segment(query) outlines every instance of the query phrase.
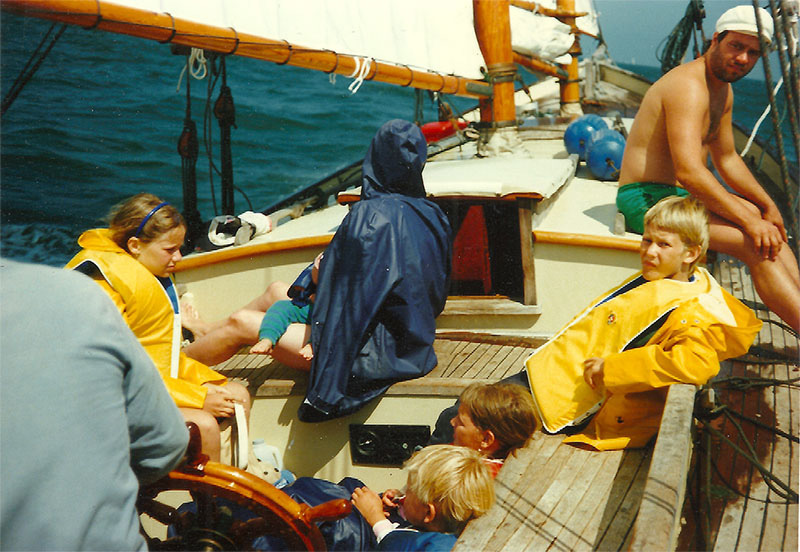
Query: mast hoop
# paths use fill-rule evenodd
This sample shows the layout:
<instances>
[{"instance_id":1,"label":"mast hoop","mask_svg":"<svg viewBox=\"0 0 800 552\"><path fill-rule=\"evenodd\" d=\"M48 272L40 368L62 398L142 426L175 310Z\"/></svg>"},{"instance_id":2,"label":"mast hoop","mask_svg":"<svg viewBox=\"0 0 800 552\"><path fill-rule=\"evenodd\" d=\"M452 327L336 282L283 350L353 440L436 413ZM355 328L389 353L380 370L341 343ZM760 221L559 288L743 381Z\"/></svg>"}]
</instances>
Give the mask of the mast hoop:
<instances>
[{"instance_id":1,"label":"mast hoop","mask_svg":"<svg viewBox=\"0 0 800 552\"><path fill-rule=\"evenodd\" d=\"M238 33L234 27L229 27L233 32L234 33L235 43L233 49L225 54L226 55L234 55L237 50L239 46L240 42L239 36ZM288 62L288 57L287 60Z\"/></svg>"},{"instance_id":2,"label":"mast hoop","mask_svg":"<svg viewBox=\"0 0 800 552\"><path fill-rule=\"evenodd\" d=\"M171 42L173 40L177 33L174 16L168 12L164 13L169 16L171 20L171 35L164 40L158 42L162 44L166 44Z\"/></svg>"},{"instance_id":3,"label":"mast hoop","mask_svg":"<svg viewBox=\"0 0 800 552\"><path fill-rule=\"evenodd\" d=\"M413 69L409 66L407 65L403 65L405 68L409 70L410 74L410 76L408 82L402 85L403 87L407 87L411 85L414 80L414 73Z\"/></svg>"},{"instance_id":4,"label":"mast hoop","mask_svg":"<svg viewBox=\"0 0 800 552\"><path fill-rule=\"evenodd\" d=\"M274 62L278 65L286 65L289 61L292 56L293 52L293 45L286 40L284 38L283 41L287 49L287 56L284 61L278 62Z\"/></svg>"},{"instance_id":5,"label":"mast hoop","mask_svg":"<svg viewBox=\"0 0 800 552\"><path fill-rule=\"evenodd\" d=\"M97 28L103 19L101 11L101 7L100 0L95 0L96 8L96 19L94 23L90 25L82 27L86 30L93 30Z\"/></svg>"},{"instance_id":6,"label":"mast hoop","mask_svg":"<svg viewBox=\"0 0 800 552\"><path fill-rule=\"evenodd\" d=\"M515 82L517 71L516 64L512 63L496 63L487 65L486 78L490 83L495 84L510 82Z\"/></svg>"},{"instance_id":7,"label":"mast hoop","mask_svg":"<svg viewBox=\"0 0 800 552\"><path fill-rule=\"evenodd\" d=\"M323 52L327 52L332 53L335 57L335 64L333 68L329 71L323 71L328 74L334 73L337 69L339 64L339 54L336 52L332 50L328 49L324 49Z\"/></svg>"},{"instance_id":8,"label":"mast hoop","mask_svg":"<svg viewBox=\"0 0 800 552\"><path fill-rule=\"evenodd\" d=\"M443 91L446 85L446 76L439 73L434 73L440 77L442 83L439 89L435 91L435 92L439 93Z\"/></svg>"}]
</instances>

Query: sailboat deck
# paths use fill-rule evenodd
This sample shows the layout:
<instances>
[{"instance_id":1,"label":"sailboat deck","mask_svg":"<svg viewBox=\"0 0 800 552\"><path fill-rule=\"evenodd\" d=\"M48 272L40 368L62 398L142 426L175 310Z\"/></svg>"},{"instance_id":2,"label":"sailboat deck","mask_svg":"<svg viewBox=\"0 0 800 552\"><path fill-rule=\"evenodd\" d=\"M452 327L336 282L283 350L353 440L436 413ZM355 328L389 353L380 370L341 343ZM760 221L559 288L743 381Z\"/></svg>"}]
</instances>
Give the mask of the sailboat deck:
<instances>
[{"instance_id":1,"label":"sailboat deck","mask_svg":"<svg viewBox=\"0 0 800 552\"><path fill-rule=\"evenodd\" d=\"M721 409L707 424L711 429L699 434L694 471L695 481L691 482L691 507L682 541L689 547L719 550L798 550L798 512L800 424L797 409L800 404L800 342L758 298L746 267L735 259L721 258L715 265L715 276L725 288L753 309L764 324L748 354L735 362L725 363L713 384ZM734 446L754 456L761 468L734 451Z\"/></svg>"},{"instance_id":2,"label":"sailboat deck","mask_svg":"<svg viewBox=\"0 0 800 552\"><path fill-rule=\"evenodd\" d=\"M658 524L644 519L646 507L664 517L682 522L678 548L726 550L798 550L798 422L795 410L800 402L798 340L759 302L745 267L728 258L715 263L714 274L725 288L754 309L765 324L748 356L724 363L714 384L718 402L727 405L710 421L691 411L694 388L688 386L678 407L686 411L681 431L662 430L666 444L635 451L593 452L562 444L563 436L540 434L508 461L496 480L497 502L487 515L468 526L455 550L544 550L641 549L646 533L658 534ZM439 334L434 345L440 364L426 377L393 385L386 395L426 395L455 396L473 381L496 381L520 371L526 358L541 341L529 338L450 333ZM273 362L269 356L249 355L245 350L217 368L230 377L247 378L256 397L303 395L308 376ZM749 443L767 475L735 452L720 434L747 452ZM664 467L663 449L686 452L669 460ZM684 502L680 479L690 473ZM664 473L674 479L668 483L662 478ZM708 425L719 433L703 430ZM690 452L695 452L688 470ZM658 546L668 548L667 540Z\"/></svg>"}]
</instances>

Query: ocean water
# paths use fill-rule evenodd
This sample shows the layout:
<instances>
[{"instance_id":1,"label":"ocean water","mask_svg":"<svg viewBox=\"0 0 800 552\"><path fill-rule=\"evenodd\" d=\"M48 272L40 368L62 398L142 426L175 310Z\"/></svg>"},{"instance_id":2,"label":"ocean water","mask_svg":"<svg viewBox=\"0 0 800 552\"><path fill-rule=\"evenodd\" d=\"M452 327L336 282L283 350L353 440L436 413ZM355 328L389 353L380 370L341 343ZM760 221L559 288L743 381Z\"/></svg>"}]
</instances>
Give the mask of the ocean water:
<instances>
[{"instance_id":1,"label":"ocean water","mask_svg":"<svg viewBox=\"0 0 800 552\"><path fill-rule=\"evenodd\" d=\"M61 266L77 251L76 239L83 230L104 225L104 217L113 205L135 193L147 191L182 206L181 161L176 149L186 113L185 75L179 92L175 90L186 58L171 53L168 45L70 26L0 122L0 256ZM234 57L227 59L227 83L234 95L237 128L232 129L234 184L243 191L235 194L236 212L264 209L281 197L298 190L363 157L374 131L386 120L397 117L415 120L415 91L366 81L355 96L346 89L351 80L339 76L333 83L327 74ZM197 167L198 206L204 220L213 217L219 209L219 176L210 162L202 136L209 133L211 157L219 165L219 129L216 118L206 122L207 94L211 78L191 81L191 113L202 139ZM0 20L0 81L4 98L51 23L4 14ZM750 130L767 104L763 73L757 68L758 77L736 83L734 120ZM653 80L659 77L659 68L622 65ZM426 120L436 120L436 108L426 93L423 107ZM458 113L475 103L466 98L447 98ZM771 121L767 117L758 135L768 143L773 141ZM213 107L222 79L218 76L211 100ZM797 155L789 154L796 166Z\"/></svg>"}]
</instances>

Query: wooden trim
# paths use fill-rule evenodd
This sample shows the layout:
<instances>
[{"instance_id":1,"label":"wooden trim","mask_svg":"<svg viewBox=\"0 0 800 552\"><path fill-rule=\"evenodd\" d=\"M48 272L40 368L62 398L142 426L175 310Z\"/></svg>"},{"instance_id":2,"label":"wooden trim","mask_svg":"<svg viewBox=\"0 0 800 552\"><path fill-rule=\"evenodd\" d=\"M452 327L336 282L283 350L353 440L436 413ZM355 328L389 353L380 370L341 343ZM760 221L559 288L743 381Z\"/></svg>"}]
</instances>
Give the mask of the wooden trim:
<instances>
[{"instance_id":1,"label":"wooden trim","mask_svg":"<svg viewBox=\"0 0 800 552\"><path fill-rule=\"evenodd\" d=\"M235 55L327 72L350 76L361 58L327 50L320 50L244 33L238 33L235 29L212 26L174 17L166 13L157 13L96 0L2 0L2 10L20 15L50 20L158 41L211 50L224 54L235 51ZM462 96L484 98L487 90L486 82L420 70L412 71L412 79L409 83L408 67L373 61L374 69L367 77L371 80Z\"/></svg>"},{"instance_id":2,"label":"wooden trim","mask_svg":"<svg viewBox=\"0 0 800 552\"><path fill-rule=\"evenodd\" d=\"M331 241L333 234L284 240L251 245L233 246L215 251L206 253L188 256L177 263L175 270L176 273L197 268L215 265L221 263L246 258L250 258L283 251L320 247L326 247Z\"/></svg>"},{"instance_id":3,"label":"wooden trim","mask_svg":"<svg viewBox=\"0 0 800 552\"><path fill-rule=\"evenodd\" d=\"M541 346L547 341L547 337L541 336L500 334L451 330L437 330L435 339L438 340L476 342L483 344L522 346L534 348Z\"/></svg>"},{"instance_id":4,"label":"wooden trim","mask_svg":"<svg viewBox=\"0 0 800 552\"><path fill-rule=\"evenodd\" d=\"M498 382L498 378L477 379L473 378L453 378L422 377L414 379L395 383L386 391L385 396L450 396L457 398L466 387L477 382L493 383ZM275 398L304 395L307 387L307 381L304 374L300 380L267 379L261 384L255 394L256 398Z\"/></svg>"},{"instance_id":5,"label":"wooden trim","mask_svg":"<svg viewBox=\"0 0 800 552\"><path fill-rule=\"evenodd\" d=\"M537 304L537 296L535 280L534 247L532 228L532 214L534 206L534 201L527 198L520 198L517 200L520 241L521 262L523 275L523 303L526 305L533 305Z\"/></svg>"},{"instance_id":6,"label":"wooden trim","mask_svg":"<svg viewBox=\"0 0 800 552\"><path fill-rule=\"evenodd\" d=\"M638 96L643 97L652 84L650 81L639 75L612 65L608 63L599 62L598 66L600 70L600 79L611 84L618 86Z\"/></svg>"},{"instance_id":7,"label":"wooden trim","mask_svg":"<svg viewBox=\"0 0 800 552\"><path fill-rule=\"evenodd\" d=\"M444 200L481 201L516 201L521 199L540 200L544 197L539 192L514 192L500 195L489 192L480 194L452 193L439 193L430 191L426 194L428 199ZM337 203L344 205L348 205L360 201L360 192L348 190L339 193L337 196Z\"/></svg>"},{"instance_id":8,"label":"wooden trim","mask_svg":"<svg viewBox=\"0 0 800 552\"><path fill-rule=\"evenodd\" d=\"M675 550L680 529L680 522L692 449L692 435L691 435L696 387L690 384L672 384L669 389L666 403L638 515L633 530L633 538L629 550Z\"/></svg>"},{"instance_id":9,"label":"wooden trim","mask_svg":"<svg viewBox=\"0 0 800 552\"><path fill-rule=\"evenodd\" d=\"M447 300L445 307L440 316L462 316L466 315L489 316L501 315L514 316L532 316L541 314L542 310L540 306L535 304L527 305L510 299L506 297L492 296L458 297L450 296Z\"/></svg>"},{"instance_id":10,"label":"wooden trim","mask_svg":"<svg viewBox=\"0 0 800 552\"><path fill-rule=\"evenodd\" d=\"M639 252L640 241L621 237L611 237L597 236L586 234L533 230L534 243L591 247L635 252Z\"/></svg>"}]
</instances>

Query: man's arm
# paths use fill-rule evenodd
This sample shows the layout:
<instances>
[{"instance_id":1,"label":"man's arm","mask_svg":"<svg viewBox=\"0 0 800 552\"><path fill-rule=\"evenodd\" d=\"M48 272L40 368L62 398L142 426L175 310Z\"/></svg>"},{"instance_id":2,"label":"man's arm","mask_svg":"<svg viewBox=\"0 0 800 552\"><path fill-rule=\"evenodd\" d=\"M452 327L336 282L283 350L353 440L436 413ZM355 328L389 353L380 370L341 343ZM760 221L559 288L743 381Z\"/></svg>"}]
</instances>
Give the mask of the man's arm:
<instances>
[{"instance_id":1,"label":"man's arm","mask_svg":"<svg viewBox=\"0 0 800 552\"><path fill-rule=\"evenodd\" d=\"M783 241L788 241L782 217L775 203L753 176L740 156L735 150L732 126L732 111L726 111L721 119L719 133L716 139L709 144L709 149L714 165L722 178L731 188L756 205L760 209L763 219L775 225L781 234Z\"/></svg>"}]
</instances>

